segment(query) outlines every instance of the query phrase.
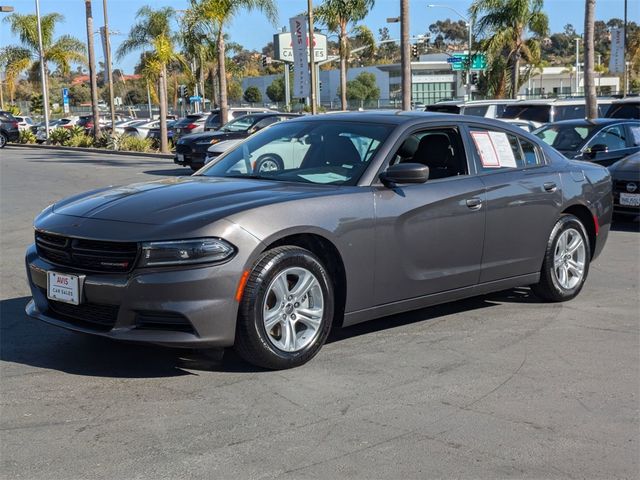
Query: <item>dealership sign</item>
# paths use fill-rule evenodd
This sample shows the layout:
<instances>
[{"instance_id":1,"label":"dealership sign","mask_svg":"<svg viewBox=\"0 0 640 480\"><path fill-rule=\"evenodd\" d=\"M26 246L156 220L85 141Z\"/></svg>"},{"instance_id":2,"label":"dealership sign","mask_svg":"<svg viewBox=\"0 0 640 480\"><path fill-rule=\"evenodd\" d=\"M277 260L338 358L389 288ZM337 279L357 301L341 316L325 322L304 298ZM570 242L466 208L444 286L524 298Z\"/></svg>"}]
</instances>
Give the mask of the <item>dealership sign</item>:
<instances>
[{"instance_id":1,"label":"dealership sign","mask_svg":"<svg viewBox=\"0 0 640 480\"><path fill-rule=\"evenodd\" d=\"M274 34L274 41L275 59L280 61L293 62L292 36L290 32ZM327 60L327 38L324 34L314 33L314 61L317 62Z\"/></svg>"},{"instance_id":2,"label":"dealership sign","mask_svg":"<svg viewBox=\"0 0 640 480\"><path fill-rule=\"evenodd\" d=\"M621 74L625 72L625 52L624 54L625 46L625 33L624 28L611 28L611 50L609 68L609 72L615 74Z\"/></svg>"},{"instance_id":3,"label":"dealership sign","mask_svg":"<svg viewBox=\"0 0 640 480\"><path fill-rule=\"evenodd\" d=\"M309 74L309 59L307 51L307 20L305 16L298 16L290 19L291 34L292 42L292 58L294 75L293 97L303 98L309 96L310 87Z\"/></svg>"}]
</instances>

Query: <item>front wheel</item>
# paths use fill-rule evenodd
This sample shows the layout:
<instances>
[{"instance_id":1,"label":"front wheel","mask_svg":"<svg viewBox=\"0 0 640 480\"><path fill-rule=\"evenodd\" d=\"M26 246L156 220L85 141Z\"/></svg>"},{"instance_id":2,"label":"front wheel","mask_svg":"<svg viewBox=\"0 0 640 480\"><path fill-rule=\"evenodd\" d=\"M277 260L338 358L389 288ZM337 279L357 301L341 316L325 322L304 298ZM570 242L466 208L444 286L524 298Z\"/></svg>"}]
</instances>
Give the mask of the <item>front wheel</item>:
<instances>
[{"instance_id":1,"label":"front wheel","mask_svg":"<svg viewBox=\"0 0 640 480\"><path fill-rule=\"evenodd\" d=\"M282 160L279 156L267 154L260 157L257 161L255 167L255 171L259 173L262 172L269 172L283 170L284 166Z\"/></svg>"},{"instance_id":2,"label":"front wheel","mask_svg":"<svg viewBox=\"0 0 640 480\"><path fill-rule=\"evenodd\" d=\"M532 286L533 292L542 299L553 302L565 301L574 298L581 291L588 274L591 255L589 242L585 227L578 218L572 215L563 215L554 226L547 245L539 283Z\"/></svg>"},{"instance_id":3,"label":"front wheel","mask_svg":"<svg viewBox=\"0 0 640 480\"><path fill-rule=\"evenodd\" d=\"M286 369L304 364L316 355L326 340L332 324L334 305L334 293L328 273L318 258L310 251L294 246L284 246L267 251L257 261L250 274L244 290L240 306L236 331L235 349L242 358L255 365L271 369Z\"/></svg>"},{"instance_id":4,"label":"front wheel","mask_svg":"<svg viewBox=\"0 0 640 480\"><path fill-rule=\"evenodd\" d=\"M0 132L0 148L4 148L6 145L8 140L6 135L5 134Z\"/></svg>"}]
</instances>

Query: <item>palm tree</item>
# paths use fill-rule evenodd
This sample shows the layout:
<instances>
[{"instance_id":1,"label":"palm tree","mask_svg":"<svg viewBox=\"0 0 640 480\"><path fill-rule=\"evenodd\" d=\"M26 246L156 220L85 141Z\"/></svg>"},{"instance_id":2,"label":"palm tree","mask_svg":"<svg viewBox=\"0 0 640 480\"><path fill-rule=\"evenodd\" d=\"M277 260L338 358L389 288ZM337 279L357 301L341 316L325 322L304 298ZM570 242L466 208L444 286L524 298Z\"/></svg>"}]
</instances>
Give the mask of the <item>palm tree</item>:
<instances>
[{"instance_id":1,"label":"palm tree","mask_svg":"<svg viewBox=\"0 0 640 480\"><path fill-rule=\"evenodd\" d=\"M128 37L118 48L117 55L119 59L134 51L151 48L144 57L143 71L146 78L156 77L158 81L158 94L160 110L160 148L163 153L168 153L167 120L167 64L173 60L182 58L174 51L174 36L171 30L171 23L176 14L172 7L163 7L156 10L148 6L144 6L138 10L136 17L139 22L132 26Z\"/></svg>"},{"instance_id":2,"label":"palm tree","mask_svg":"<svg viewBox=\"0 0 640 480\"><path fill-rule=\"evenodd\" d=\"M242 10L258 10L264 13L269 21L275 25L277 21L277 6L275 0L191 0L191 8L202 21L205 29L212 35L216 37L216 42L218 61L218 81L221 125L226 123L228 114L226 64L224 30L227 24Z\"/></svg>"},{"instance_id":3,"label":"palm tree","mask_svg":"<svg viewBox=\"0 0 640 480\"><path fill-rule=\"evenodd\" d=\"M475 0L470 9L478 35L487 37L484 46L490 57L506 56L507 65L511 72L510 79L510 98L516 98L518 90L521 84L520 75L520 58L535 65L540 56L540 41L536 38L525 38L528 33L532 33L536 37L540 38L546 35L548 31L548 17L543 11L543 0Z\"/></svg>"},{"instance_id":4,"label":"palm tree","mask_svg":"<svg viewBox=\"0 0 640 480\"><path fill-rule=\"evenodd\" d=\"M595 33L595 0L585 0L585 16L584 39L584 85L586 101L586 115L587 119L591 120L598 117L597 98L594 75L595 51L594 39Z\"/></svg>"},{"instance_id":5,"label":"palm tree","mask_svg":"<svg viewBox=\"0 0 640 480\"><path fill-rule=\"evenodd\" d=\"M316 10L315 15L318 21L326 26L329 30L338 34L339 38L340 74L341 109L347 110L347 98L346 94L347 76L347 63L349 56L349 43L348 39L349 31L349 25L364 19L374 4L374 0L325 0Z\"/></svg>"},{"instance_id":6,"label":"palm tree","mask_svg":"<svg viewBox=\"0 0 640 480\"><path fill-rule=\"evenodd\" d=\"M39 56L37 18L35 14L23 14L13 13L3 20L9 24L11 32L20 39L21 46L12 45L3 48L0 53L0 63L6 71L6 79L11 101L13 100L17 78L25 70L36 72L40 69ZM58 13L52 13L41 16L41 23L43 50L45 62L45 76L42 80L48 88L48 64L53 63L63 75L70 73L72 63L86 63L85 46L81 41L70 35L63 35L54 40L54 33L56 24L63 21L64 17Z\"/></svg>"}]
</instances>

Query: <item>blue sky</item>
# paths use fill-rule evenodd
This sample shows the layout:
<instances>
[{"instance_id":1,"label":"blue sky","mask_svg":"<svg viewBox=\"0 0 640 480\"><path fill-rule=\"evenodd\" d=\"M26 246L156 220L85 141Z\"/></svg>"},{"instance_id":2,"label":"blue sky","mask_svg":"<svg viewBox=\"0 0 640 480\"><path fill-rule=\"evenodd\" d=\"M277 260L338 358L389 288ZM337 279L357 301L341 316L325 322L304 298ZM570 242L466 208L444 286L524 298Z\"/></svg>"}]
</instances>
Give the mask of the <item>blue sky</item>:
<instances>
[{"instance_id":1,"label":"blue sky","mask_svg":"<svg viewBox=\"0 0 640 480\"><path fill-rule=\"evenodd\" d=\"M135 13L143 5L152 5L156 7L169 5L177 9L187 8L189 0L108 0L110 26L110 30L122 32L112 37L112 47L116 49L135 21ZM247 48L260 50L271 39L275 29L258 13L242 13L230 26L228 30L231 40L242 44ZM413 36L427 31L428 25L439 19L456 17L452 12L441 8L425 8L428 3L437 3L446 4L465 14L472 1L468 0L410 0L411 32ZM71 34L86 42L84 2L77 0L40 0L42 13L59 12L65 16L65 22L59 26L56 35ZM582 32L583 24L584 0L546 0L545 9L550 18L551 31L561 31L565 24L572 23L578 32ZM399 0L377 0L374 8L363 22L376 33L379 27L385 26L385 18L399 15ZM613 17L623 18L623 0L596 0L596 19L606 20ZM277 2L279 9L279 19L278 26L288 25L288 18L306 9L307 0L281 0ZM16 11L22 13L35 13L35 0L0 0L3 5L13 5ZM139 58L139 54L133 54L113 64L117 68L121 68L130 73ZM3 21L0 25L0 46L19 42L11 34L7 25ZM93 0L94 22L96 29L103 24L102 0ZM640 0L629 0L629 19L640 23ZM392 36L399 36L399 24L389 25ZM100 61L103 56L98 36L96 57ZM320 4L322 0L315 0L314 5Z\"/></svg>"}]
</instances>

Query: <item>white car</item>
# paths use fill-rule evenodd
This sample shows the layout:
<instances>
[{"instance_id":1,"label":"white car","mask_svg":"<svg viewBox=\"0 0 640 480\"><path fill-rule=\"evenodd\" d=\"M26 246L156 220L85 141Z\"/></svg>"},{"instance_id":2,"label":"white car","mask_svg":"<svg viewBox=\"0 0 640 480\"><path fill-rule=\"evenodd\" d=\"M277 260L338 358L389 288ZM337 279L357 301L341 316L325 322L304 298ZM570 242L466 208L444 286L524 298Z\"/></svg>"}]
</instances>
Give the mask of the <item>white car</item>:
<instances>
[{"instance_id":1,"label":"white car","mask_svg":"<svg viewBox=\"0 0 640 480\"><path fill-rule=\"evenodd\" d=\"M124 128L124 134L141 138L146 138L150 129L154 128L158 128L160 124L160 120L146 120L139 124L131 125Z\"/></svg>"},{"instance_id":2,"label":"white car","mask_svg":"<svg viewBox=\"0 0 640 480\"><path fill-rule=\"evenodd\" d=\"M19 130L29 130L34 124L33 120L30 117L26 116L14 116L14 117L18 122L18 126Z\"/></svg>"},{"instance_id":3,"label":"white car","mask_svg":"<svg viewBox=\"0 0 640 480\"><path fill-rule=\"evenodd\" d=\"M137 119L127 119L129 120L116 121L114 130L116 134L124 134L126 127L134 127L137 125L141 125L148 122L148 120L142 119L143 120Z\"/></svg>"}]
</instances>

